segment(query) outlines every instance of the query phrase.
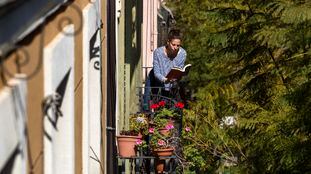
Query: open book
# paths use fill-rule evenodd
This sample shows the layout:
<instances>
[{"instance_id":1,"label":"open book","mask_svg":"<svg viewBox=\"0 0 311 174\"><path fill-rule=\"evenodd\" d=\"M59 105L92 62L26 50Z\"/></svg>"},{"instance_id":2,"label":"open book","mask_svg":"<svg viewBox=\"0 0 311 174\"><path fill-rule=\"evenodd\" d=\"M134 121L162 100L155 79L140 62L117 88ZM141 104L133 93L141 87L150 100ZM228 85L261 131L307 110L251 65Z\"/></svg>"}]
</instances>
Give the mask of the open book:
<instances>
[{"instance_id":1,"label":"open book","mask_svg":"<svg viewBox=\"0 0 311 174\"><path fill-rule=\"evenodd\" d=\"M187 75L192 65L190 64L186 64L188 65L185 65L182 69L177 67L173 67L167 75L166 78L169 80L180 80L183 76Z\"/></svg>"}]
</instances>

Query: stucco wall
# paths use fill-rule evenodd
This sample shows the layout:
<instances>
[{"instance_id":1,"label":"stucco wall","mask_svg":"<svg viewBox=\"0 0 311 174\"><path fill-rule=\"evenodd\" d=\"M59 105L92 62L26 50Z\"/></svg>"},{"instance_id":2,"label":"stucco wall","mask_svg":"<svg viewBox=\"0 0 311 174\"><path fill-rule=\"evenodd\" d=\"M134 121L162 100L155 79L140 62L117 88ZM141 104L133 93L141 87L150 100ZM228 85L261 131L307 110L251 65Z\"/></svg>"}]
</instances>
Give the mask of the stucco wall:
<instances>
[{"instance_id":1,"label":"stucco wall","mask_svg":"<svg viewBox=\"0 0 311 174\"><path fill-rule=\"evenodd\" d=\"M51 174L58 173L61 174L73 174L75 171L75 137L74 128L75 130L74 121L74 75L74 38L66 33L74 33L74 25L71 24L64 27L63 32L58 34L44 49L44 92L45 100L43 104L44 106L44 123L43 127L44 133L44 174Z\"/></svg>"},{"instance_id":2,"label":"stucco wall","mask_svg":"<svg viewBox=\"0 0 311 174\"><path fill-rule=\"evenodd\" d=\"M28 171L35 174L40 174L44 173L44 146L43 139L44 135L43 122L42 103L47 94L44 90L44 82L51 78L58 76L44 76L43 57L42 52L44 48L48 49L50 43L62 32L61 29L68 25L68 22L73 24L75 31L71 39L74 44L71 53L75 56L70 58L64 57L71 60L71 66L74 67L71 71L70 82L70 88L71 92L70 97L72 101L69 107L72 119L70 125L69 138L74 147L69 150L74 156L69 167L73 165L74 167L73 173L82 173L83 166L82 143L83 122L82 118L83 108L83 52L83 35L82 31L83 25L80 14L87 5L95 2L87 0L75 0L73 3L62 7L52 15L46 19L43 25L38 27L24 39L20 42L21 48L14 51L7 57L5 57L4 65L11 75L10 75L0 68L1 77L0 84L0 92L6 88L7 83L18 70L16 69L15 60L16 55L20 55L21 57L25 57L24 53L27 52L30 61L19 70L27 76L35 72L31 78L27 79L28 95L26 100L27 120L28 144L29 146L27 159ZM105 154L104 152L105 146L104 133L101 138L103 139L101 146L102 151L101 154ZM100 7L102 11L106 11L105 3ZM102 17L102 21L105 23L105 14L98 14ZM101 109L105 110L105 103L103 100ZM106 34L103 34L99 40L104 40ZM64 75L64 71L59 71L60 76ZM102 90L106 91L104 86L105 82L103 82ZM62 64L64 60L58 60L59 64ZM101 116L105 117L105 112L101 112ZM101 66L105 67L105 61L103 61ZM105 124L105 119L102 119L102 124ZM103 99L105 98L105 93L102 93ZM63 20L68 17L70 21ZM106 48L101 48L104 53ZM103 70L102 76L106 75ZM62 52L67 54L67 50ZM59 67L54 67L57 71ZM102 160L104 159L99 156ZM68 111L63 111L67 113Z\"/></svg>"},{"instance_id":3,"label":"stucco wall","mask_svg":"<svg viewBox=\"0 0 311 174\"><path fill-rule=\"evenodd\" d=\"M102 100L101 81L100 82L101 75L100 71L101 67L101 40L100 36L101 32L100 29L101 25L100 6L100 1L96 1L87 5L83 10L83 17L84 21L83 32L83 84L83 100L84 98L83 107L83 142L82 146L83 154L83 173L86 174L100 173L100 165L98 161L94 160L100 157L101 129L101 125L100 121Z\"/></svg>"},{"instance_id":4,"label":"stucco wall","mask_svg":"<svg viewBox=\"0 0 311 174\"><path fill-rule=\"evenodd\" d=\"M20 77L21 78L14 78L7 82L10 87L5 87L0 92L0 108L1 112L0 117L0 168L1 173L20 174L26 174L27 160L27 132L25 132L26 124L27 121L26 108L27 87L26 86L25 79Z\"/></svg>"}]
</instances>

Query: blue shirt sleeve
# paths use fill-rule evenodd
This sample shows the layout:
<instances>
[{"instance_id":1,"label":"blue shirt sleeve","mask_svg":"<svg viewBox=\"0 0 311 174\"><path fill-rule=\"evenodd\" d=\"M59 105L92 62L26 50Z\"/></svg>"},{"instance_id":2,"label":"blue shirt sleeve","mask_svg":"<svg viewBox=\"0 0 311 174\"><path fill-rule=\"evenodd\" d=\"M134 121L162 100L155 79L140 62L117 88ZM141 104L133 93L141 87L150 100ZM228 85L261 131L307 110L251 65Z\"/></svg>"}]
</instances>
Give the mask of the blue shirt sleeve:
<instances>
[{"instance_id":1,"label":"blue shirt sleeve","mask_svg":"<svg viewBox=\"0 0 311 174\"><path fill-rule=\"evenodd\" d=\"M178 54L178 59L176 61L176 66L180 68L183 68L186 60L186 51L185 50L181 48L181 51L179 56Z\"/></svg>"},{"instance_id":2,"label":"blue shirt sleeve","mask_svg":"<svg viewBox=\"0 0 311 174\"><path fill-rule=\"evenodd\" d=\"M161 56L159 55L159 51L157 48L154 52L153 57L153 64L154 74L156 78L162 82L164 82L164 78L165 78L160 72L160 62Z\"/></svg>"}]
</instances>

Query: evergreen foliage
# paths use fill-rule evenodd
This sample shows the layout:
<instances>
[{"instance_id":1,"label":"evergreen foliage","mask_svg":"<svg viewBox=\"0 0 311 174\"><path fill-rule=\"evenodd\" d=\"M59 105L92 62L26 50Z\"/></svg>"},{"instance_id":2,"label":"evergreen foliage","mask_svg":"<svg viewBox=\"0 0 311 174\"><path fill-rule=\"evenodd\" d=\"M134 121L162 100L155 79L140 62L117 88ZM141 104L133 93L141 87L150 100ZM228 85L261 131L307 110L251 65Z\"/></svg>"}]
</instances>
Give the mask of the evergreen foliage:
<instances>
[{"instance_id":1,"label":"evergreen foliage","mask_svg":"<svg viewBox=\"0 0 311 174\"><path fill-rule=\"evenodd\" d=\"M188 60L193 66L189 75L191 80L190 88L195 89L195 97L184 117L186 123L193 128L193 137L185 142L184 151L191 168L199 173L216 172L228 166L237 173L311 173L311 77L311 0L254 0L250 1L244 0L167 0L168 4L173 10L177 23L184 35L183 46L188 52ZM225 124L226 118L234 118L234 124Z\"/></svg>"}]
</instances>

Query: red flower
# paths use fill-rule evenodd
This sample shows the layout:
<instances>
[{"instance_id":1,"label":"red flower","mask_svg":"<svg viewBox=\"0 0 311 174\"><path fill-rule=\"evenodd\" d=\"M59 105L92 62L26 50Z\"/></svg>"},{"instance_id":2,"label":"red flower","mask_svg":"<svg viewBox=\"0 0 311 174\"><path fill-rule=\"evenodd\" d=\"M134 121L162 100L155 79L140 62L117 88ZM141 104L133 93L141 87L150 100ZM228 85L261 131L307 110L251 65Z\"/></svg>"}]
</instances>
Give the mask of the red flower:
<instances>
[{"instance_id":1,"label":"red flower","mask_svg":"<svg viewBox=\"0 0 311 174\"><path fill-rule=\"evenodd\" d=\"M175 107L182 109L184 108L184 104L181 102L179 102L175 104Z\"/></svg>"},{"instance_id":2,"label":"red flower","mask_svg":"<svg viewBox=\"0 0 311 174\"><path fill-rule=\"evenodd\" d=\"M165 104L165 101L161 101L157 104L162 107L165 106L166 102Z\"/></svg>"},{"instance_id":3,"label":"red flower","mask_svg":"<svg viewBox=\"0 0 311 174\"><path fill-rule=\"evenodd\" d=\"M160 106L157 104L153 104L149 107L151 107L151 109L156 109Z\"/></svg>"}]
</instances>

